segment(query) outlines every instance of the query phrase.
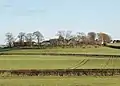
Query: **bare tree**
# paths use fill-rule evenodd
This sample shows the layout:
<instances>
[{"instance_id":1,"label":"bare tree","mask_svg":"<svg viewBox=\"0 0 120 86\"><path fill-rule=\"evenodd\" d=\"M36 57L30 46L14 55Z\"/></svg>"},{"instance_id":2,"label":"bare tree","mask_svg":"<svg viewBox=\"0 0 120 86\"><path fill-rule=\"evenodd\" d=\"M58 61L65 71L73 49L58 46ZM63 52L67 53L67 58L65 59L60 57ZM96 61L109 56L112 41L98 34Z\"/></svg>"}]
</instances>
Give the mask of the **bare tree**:
<instances>
[{"instance_id":1,"label":"bare tree","mask_svg":"<svg viewBox=\"0 0 120 86\"><path fill-rule=\"evenodd\" d=\"M33 34L36 38L38 43L38 47L40 47L40 43L44 38L44 36L38 31L34 32Z\"/></svg>"},{"instance_id":2,"label":"bare tree","mask_svg":"<svg viewBox=\"0 0 120 86\"><path fill-rule=\"evenodd\" d=\"M71 33L72 35L72 31L66 31L65 35L66 37L64 38L68 40L72 37Z\"/></svg>"},{"instance_id":3,"label":"bare tree","mask_svg":"<svg viewBox=\"0 0 120 86\"><path fill-rule=\"evenodd\" d=\"M14 38L12 33L8 32L7 34L6 32L6 37L7 43L11 49L12 45L13 47Z\"/></svg>"},{"instance_id":4,"label":"bare tree","mask_svg":"<svg viewBox=\"0 0 120 86\"><path fill-rule=\"evenodd\" d=\"M88 35L88 39L90 43L90 44L94 44L95 42L96 37L96 33L94 32L89 32Z\"/></svg>"},{"instance_id":5,"label":"bare tree","mask_svg":"<svg viewBox=\"0 0 120 86\"><path fill-rule=\"evenodd\" d=\"M77 38L77 41L79 41L79 43L86 44L88 40L87 39L86 34L82 32L77 32L77 36L76 34Z\"/></svg>"},{"instance_id":6,"label":"bare tree","mask_svg":"<svg viewBox=\"0 0 120 86\"><path fill-rule=\"evenodd\" d=\"M25 33L24 32L20 32L18 36L20 44L20 46L23 46L24 44L25 37Z\"/></svg>"},{"instance_id":7,"label":"bare tree","mask_svg":"<svg viewBox=\"0 0 120 86\"><path fill-rule=\"evenodd\" d=\"M84 33L78 32L76 33L77 41L81 41L82 39L82 37Z\"/></svg>"},{"instance_id":8,"label":"bare tree","mask_svg":"<svg viewBox=\"0 0 120 86\"><path fill-rule=\"evenodd\" d=\"M69 46L75 47L76 45L77 47L77 39L76 35L71 35L69 42L68 41Z\"/></svg>"},{"instance_id":9,"label":"bare tree","mask_svg":"<svg viewBox=\"0 0 120 86\"><path fill-rule=\"evenodd\" d=\"M64 38L65 38L65 31L58 31L56 35L60 37L60 36Z\"/></svg>"},{"instance_id":10,"label":"bare tree","mask_svg":"<svg viewBox=\"0 0 120 86\"><path fill-rule=\"evenodd\" d=\"M58 45L60 46L64 45L65 39L65 31L58 31L56 35L57 37L58 35Z\"/></svg>"},{"instance_id":11,"label":"bare tree","mask_svg":"<svg viewBox=\"0 0 120 86\"><path fill-rule=\"evenodd\" d=\"M112 40L111 36L107 35L109 34L103 33L99 33L97 34L98 38L98 39L101 43L102 44L111 42L111 38Z\"/></svg>"},{"instance_id":12,"label":"bare tree","mask_svg":"<svg viewBox=\"0 0 120 86\"><path fill-rule=\"evenodd\" d=\"M65 39L70 39L72 31L58 31L56 35L59 37L63 37Z\"/></svg>"},{"instance_id":13,"label":"bare tree","mask_svg":"<svg viewBox=\"0 0 120 86\"><path fill-rule=\"evenodd\" d=\"M71 31L66 31L62 30L64 31L58 31L56 35L59 37L58 40L59 42L57 43L61 43L58 45L62 45L65 46L69 43L68 42L72 37L71 33L73 32Z\"/></svg>"},{"instance_id":14,"label":"bare tree","mask_svg":"<svg viewBox=\"0 0 120 86\"><path fill-rule=\"evenodd\" d=\"M26 34L26 40L29 44L32 48L32 43L34 39L33 34L34 33L30 33Z\"/></svg>"}]
</instances>

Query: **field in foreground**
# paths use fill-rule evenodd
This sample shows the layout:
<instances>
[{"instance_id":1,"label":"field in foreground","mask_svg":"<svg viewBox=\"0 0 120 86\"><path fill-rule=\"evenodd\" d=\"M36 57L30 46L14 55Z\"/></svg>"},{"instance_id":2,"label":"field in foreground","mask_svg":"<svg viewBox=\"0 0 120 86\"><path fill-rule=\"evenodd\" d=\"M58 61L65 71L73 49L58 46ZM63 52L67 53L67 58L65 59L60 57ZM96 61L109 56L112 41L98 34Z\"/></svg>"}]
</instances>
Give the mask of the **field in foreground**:
<instances>
[{"instance_id":1,"label":"field in foreground","mask_svg":"<svg viewBox=\"0 0 120 86\"><path fill-rule=\"evenodd\" d=\"M110 57L106 58L102 57L103 58L93 57L81 57L77 56L79 57L73 56L52 56L36 55L31 55L33 56L27 55L28 56L24 55L2 55L4 56L0 56L0 69L5 69L7 70L12 69L10 70L15 69L93 69L104 68L102 69L107 68L120 68L120 58L108 58Z\"/></svg>"},{"instance_id":2,"label":"field in foreground","mask_svg":"<svg viewBox=\"0 0 120 86\"><path fill-rule=\"evenodd\" d=\"M86 49L82 48L60 48L46 49L25 49L11 50L6 51L5 53L22 53L20 54L25 53L35 53L33 54L38 53L71 53L69 54L75 53L79 53L80 55L80 53L84 54L88 53L86 54L106 54L113 55L111 54L115 55L113 54L117 55L115 54L120 55L120 50L119 49L115 49L106 47L100 47L98 48L84 48Z\"/></svg>"},{"instance_id":3,"label":"field in foreground","mask_svg":"<svg viewBox=\"0 0 120 86\"><path fill-rule=\"evenodd\" d=\"M0 69L10 70L25 69L38 69L36 70L43 69L98 69L115 68L120 68L120 58L100 57L91 57L73 56L52 56L46 55L48 56L42 55L22 55L22 53L39 53L43 52L50 53L52 52L57 53L86 53L105 54L119 54L120 56L120 50L103 47L99 48L94 48L84 49L74 48L68 49L48 49L36 50L13 50L5 52L7 53L21 53L21 55L1 55L0 58ZM16 76L8 77L6 74L5 77L0 77L0 86L119 86L120 82L119 83L120 77L120 76L103 76L95 76L97 77L91 76L83 76L77 77L73 76L69 77L66 76L62 77L49 76L43 77L44 76L35 77L30 76L32 77L25 76L27 77L18 76L20 77Z\"/></svg>"},{"instance_id":4,"label":"field in foreground","mask_svg":"<svg viewBox=\"0 0 120 86\"><path fill-rule=\"evenodd\" d=\"M119 76L107 77L99 77L87 76L83 76L81 77L28 77L24 78L26 77L22 78L18 77L3 79L4 78L0 78L0 86L119 86L120 84L120 78Z\"/></svg>"}]
</instances>

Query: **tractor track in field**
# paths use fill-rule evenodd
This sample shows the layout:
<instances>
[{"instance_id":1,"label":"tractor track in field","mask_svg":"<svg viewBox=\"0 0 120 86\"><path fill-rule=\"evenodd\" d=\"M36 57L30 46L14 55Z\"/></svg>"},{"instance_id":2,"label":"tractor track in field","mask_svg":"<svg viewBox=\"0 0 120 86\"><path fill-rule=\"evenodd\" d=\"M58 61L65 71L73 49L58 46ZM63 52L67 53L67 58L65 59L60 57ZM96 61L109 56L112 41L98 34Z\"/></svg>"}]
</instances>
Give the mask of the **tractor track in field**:
<instances>
[{"instance_id":1,"label":"tractor track in field","mask_svg":"<svg viewBox=\"0 0 120 86\"><path fill-rule=\"evenodd\" d=\"M109 65L111 60L113 59L110 57L105 64L104 67L105 68Z\"/></svg>"},{"instance_id":2,"label":"tractor track in field","mask_svg":"<svg viewBox=\"0 0 120 86\"><path fill-rule=\"evenodd\" d=\"M73 66L67 69L75 69L73 68L83 63L86 59L81 60L83 61L79 60L79 62Z\"/></svg>"},{"instance_id":3,"label":"tractor track in field","mask_svg":"<svg viewBox=\"0 0 120 86\"><path fill-rule=\"evenodd\" d=\"M74 66L67 69L76 69L85 65L89 60L90 59L83 59L81 62L81 60L77 63L79 64L74 65Z\"/></svg>"},{"instance_id":4,"label":"tractor track in field","mask_svg":"<svg viewBox=\"0 0 120 86\"><path fill-rule=\"evenodd\" d=\"M112 57L110 57L105 64L103 68L103 69L107 67L108 66L110 65L108 64L112 64L112 65L114 69L114 60L116 59L117 60L119 58L115 58L115 59Z\"/></svg>"},{"instance_id":5,"label":"tractor track in field","mask_svg":"<svg viewBox=\"0 0 120 86\"><path fill-rule=\"evenodd\" d=\"M87 59L85 60L80 64L79 64L75 67L72 69L76 69L83 66L89 61L91 60Z\"/></svg>"}]
</instances>

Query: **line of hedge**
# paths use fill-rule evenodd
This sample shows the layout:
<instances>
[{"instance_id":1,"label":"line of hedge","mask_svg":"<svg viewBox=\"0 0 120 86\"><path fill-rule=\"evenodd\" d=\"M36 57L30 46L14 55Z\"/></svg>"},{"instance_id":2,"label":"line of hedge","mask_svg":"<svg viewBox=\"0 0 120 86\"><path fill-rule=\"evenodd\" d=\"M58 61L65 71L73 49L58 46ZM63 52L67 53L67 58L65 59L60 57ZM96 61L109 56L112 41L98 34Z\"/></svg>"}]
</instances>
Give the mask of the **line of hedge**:
<instances>
[{"instance_id":1,"label":"line of hedge","mask_svg":"<svg viewBox=\"0 0 120 86\"><path fill-rule=\"evenodd\" d=\"M59 53L0 53L0 55L48 55L61 56L79 56L92 57L120 57L120 55L113 55L99 54L73 54Z\"/></svg>"},{"instance_id":2,"label":"line of hedge","mask_svg":"<svg viewBox=\"0 0 120 86\"><path fill-rule=\"evenodd\" d=\"M53 70L0 70L0 74L8 73L8 74L20 76L20 75L25 76L109 76L120 75L120 69L55 69Z\"/></svg>"},{"instance_id":3,"label":"line of hedge","mask_svg":"<svg viewBox=\"0 0 120 86\"><path fill-rule=\"evenodd\" d=\"M116 49L120 49L120 46L110 45L106 45L107 47Z\"/></svg>"}]
</instances>

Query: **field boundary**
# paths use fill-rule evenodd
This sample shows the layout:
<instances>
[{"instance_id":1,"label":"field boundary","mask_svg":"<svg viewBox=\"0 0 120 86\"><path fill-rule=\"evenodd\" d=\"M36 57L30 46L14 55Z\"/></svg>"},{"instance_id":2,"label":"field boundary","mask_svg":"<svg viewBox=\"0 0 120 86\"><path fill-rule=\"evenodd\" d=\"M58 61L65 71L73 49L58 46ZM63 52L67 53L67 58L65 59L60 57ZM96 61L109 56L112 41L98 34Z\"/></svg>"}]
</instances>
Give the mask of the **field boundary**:
<instances>
[{"instance_id":1,"label":"field boundary","mask_svg":"<svg viewBox=\"0 0 120 86\"><path fill-rule=\"evenodd\" d=\"M111 76L120 75L120 69L55 69L47 70L49 69L43 70L34 70L36 69L32 70L33 69L29 70L0 70L0 74L2 75L6 74L5 73L10 75L25 76Z\"/></svg>"},{"instance_id":2,"label":"field boundary","mask_svg":"<svg viewBox=\"0 0 120 86\"><path fill-rule=\"evenodd\" d=\"M79 56L92 57L102 57L100 58L109 57L120 57L120 55L111 55L107 54L109 55L105 54L73 54L59 53L0 53L0 55L49 55L62 56Z\"/></svg>"}]
</instances>

